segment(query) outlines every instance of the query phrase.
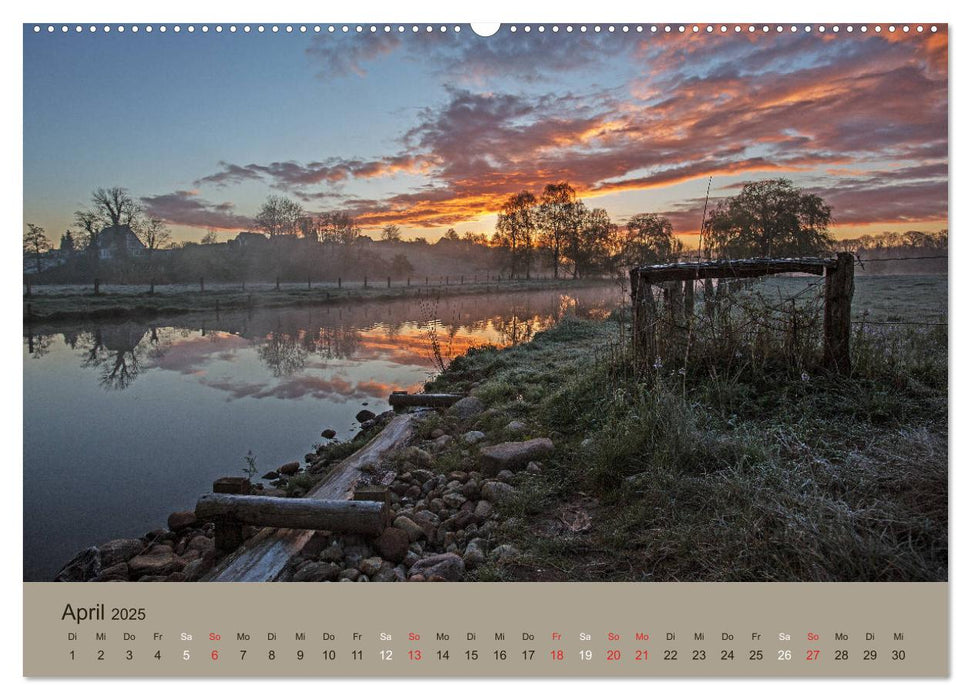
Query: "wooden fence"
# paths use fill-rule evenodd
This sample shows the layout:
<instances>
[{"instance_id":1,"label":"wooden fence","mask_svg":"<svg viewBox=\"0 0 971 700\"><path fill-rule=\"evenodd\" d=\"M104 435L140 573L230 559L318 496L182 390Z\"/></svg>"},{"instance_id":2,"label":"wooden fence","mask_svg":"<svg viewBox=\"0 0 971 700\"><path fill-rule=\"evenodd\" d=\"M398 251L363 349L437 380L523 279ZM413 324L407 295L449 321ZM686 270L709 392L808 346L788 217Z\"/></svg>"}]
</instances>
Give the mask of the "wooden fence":
<instances>
[{"instance_id":1,"label":"wooden fence","mask_svg":"<svg viewBox=\"0 0 971 700\"><path fill-rule=\"evenodd\" d=\"M631 291L633 306L633 346L638 359L651 361L658 356L659 313L655 303L655 286L662 288L675 324L693 314L695 282L699 280L750 278L789 273L803 273L825 276L823 334L824 364L842 373L850 373L851 306L854 289L854 261L852 253L838 253L835 258L798 258L786 259L768 258L677 263L636 267L630 271Z\"/></svg>"}]
</instances>

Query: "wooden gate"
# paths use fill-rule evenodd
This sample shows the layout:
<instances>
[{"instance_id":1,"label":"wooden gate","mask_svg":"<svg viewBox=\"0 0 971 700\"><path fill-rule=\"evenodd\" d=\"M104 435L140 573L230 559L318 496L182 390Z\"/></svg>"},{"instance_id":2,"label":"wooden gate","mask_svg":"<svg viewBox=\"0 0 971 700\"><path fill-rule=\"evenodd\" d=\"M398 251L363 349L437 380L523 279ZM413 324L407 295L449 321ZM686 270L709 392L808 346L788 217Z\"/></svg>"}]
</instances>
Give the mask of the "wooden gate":
<instances>
[{"instance_id":1,"label":"wooden gate","mask_svg":"<svg viewBox=\"0 0 971 700\"><path fill-rule=\"evenodd\" d=\"M847 374L851 371L850 348L851 324L851 307L854 290L854 260L852 253L838 253L835 258L795 258L785 259L767 258L677 263L635 267L630 272L633 309L633 345L637 359L651 361L657 356L659 316L655 303L654 286L664 289L674 314L682 318L693 313L695 284L697 280L749 278L788 273L804 273L825 276L823 334L824 364L841 373Z\"/></svg>"}]
</instances>

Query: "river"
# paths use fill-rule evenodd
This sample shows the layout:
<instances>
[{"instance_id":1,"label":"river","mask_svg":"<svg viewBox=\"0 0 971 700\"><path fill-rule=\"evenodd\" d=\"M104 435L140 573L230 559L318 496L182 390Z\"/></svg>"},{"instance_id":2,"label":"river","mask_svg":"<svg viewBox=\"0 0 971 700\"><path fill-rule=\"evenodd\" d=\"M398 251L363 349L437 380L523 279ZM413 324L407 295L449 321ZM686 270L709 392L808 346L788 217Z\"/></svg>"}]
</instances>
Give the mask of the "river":
<instances>
[{"instance_id":1,"label":"river","mask_svg":"<svg viewBox=\"0 0 971 700\"><path fill-rule=\"evenodd\" d=\"M260 474L310 452L325 427L335 429L339 439L350 439L357 428L354 416L363 406L378 414L388 408L387 398L394 389L416 390L439 370L434 347L446 361L474 346L522 343L567 315L603 316L621 300L621 290L615 286L536 292L277 309L177 317L166 321L35 325L24 329L24 580L47 581L79 550L118 537L139 536L164 525L170 511L190 509L217 477L243 474L247 452L252 451Z\"/></svg>"}]
</instances>

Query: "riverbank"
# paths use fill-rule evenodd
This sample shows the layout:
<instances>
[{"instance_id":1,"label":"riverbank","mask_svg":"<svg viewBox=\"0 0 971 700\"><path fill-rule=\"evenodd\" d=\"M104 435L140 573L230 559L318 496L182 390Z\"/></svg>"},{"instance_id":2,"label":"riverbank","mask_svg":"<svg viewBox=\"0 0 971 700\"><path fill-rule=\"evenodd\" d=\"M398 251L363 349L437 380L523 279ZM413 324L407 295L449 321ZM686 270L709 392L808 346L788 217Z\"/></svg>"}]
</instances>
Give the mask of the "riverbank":
<instances>
[{"instance_id":1,"label":"riverbank","mask_svg":"<svg viewBox=\"0 0 971 700\"><path fill-rule=\"evenodd\" d=\"M722 357L716 373L701 339L687 368L638 368L627 353L628 319L621 311L602 321L569 318L524 344L504 349L482 347L456 359L426 389L470 396L448 410L427 412L418 419L413 442L374 465L366 480L389 486L392 525L378 538L320 532L290 564L282 579L300 581L682 581L939 581L947 579L947 326L861 326L854 338L854 375L834 376L810 360L798 367L782 361L785 338L776 346L733 345L735 363ZM210 524L193 523L194 530L178 531L170 518L170 530L147 553L174 570L164 574L140 574L138 580L196 580L215 563ZM319 447L265 493L298 496L313 487L354 444ZM146 571L142 560L129 568L129 576ZM375 431L383 418L365 426Z\"/></svg>"},{"instance_id":2,"label":"riverbank","mask_svg":"<svg viewBox=\"0 0 971 700\"><path fill-rule=\"evenodd\" d=\"M352 282L303 286L284 284L278 289L271 284L240 286L218 285L204 288L181 285L169 287L158 286L153 293L144 287L113 287L104 284L96 295L90 286L33 286L30 296L23 297L23 316L25 322L49 322L91 320L143 320L199 312L227 312L243 310L333 305L362 301L377 302L410 298L430 298L539 291L557 289L567 291L611 284L610 280L595 279L581 280L508 280L484 282L459 278L452 280L414 281L410 284L400 281L374 283Z\"/></svg>"}]
</instances>

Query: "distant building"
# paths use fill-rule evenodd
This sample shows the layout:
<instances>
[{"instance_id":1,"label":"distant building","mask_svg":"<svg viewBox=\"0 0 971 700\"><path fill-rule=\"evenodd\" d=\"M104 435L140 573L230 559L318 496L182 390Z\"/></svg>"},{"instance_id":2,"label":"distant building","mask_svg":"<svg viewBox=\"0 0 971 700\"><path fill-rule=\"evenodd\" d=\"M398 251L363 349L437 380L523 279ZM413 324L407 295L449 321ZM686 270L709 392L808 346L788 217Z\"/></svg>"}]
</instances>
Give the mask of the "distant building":
<instances>
[{"instance_id":1,"label":"distant building","mask_svg":"<svg viewBox=\"0 0 971 700\"><path fill-rule=\"evenodd\" d=\"M110 260L135 256L141 256L147 249L128 224L106 227L92 237L91 246L98 251L98 257L102 260Z\"/></svg>"},{"instance_id":2,"label":"distant building","mask_svg":"<svg viewBox=\"0 0 971 700\"><path fill-rule=\"evenodd\" d=\"M270 241L265 234L257 232L242 231L234 239L230 239L227 243L230 247L237 247L243 249L257 248L266 244Z\"/></svg>"}]
</instances>

